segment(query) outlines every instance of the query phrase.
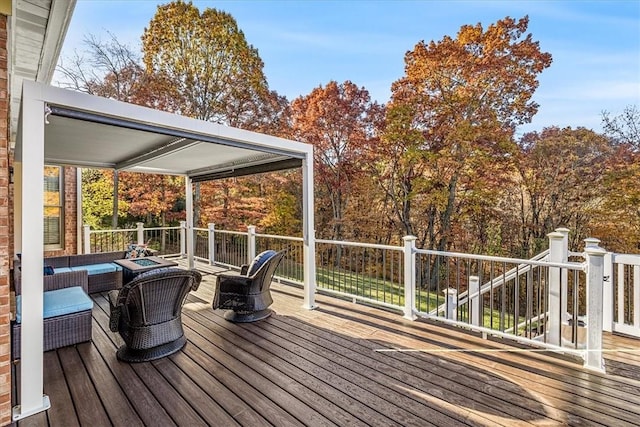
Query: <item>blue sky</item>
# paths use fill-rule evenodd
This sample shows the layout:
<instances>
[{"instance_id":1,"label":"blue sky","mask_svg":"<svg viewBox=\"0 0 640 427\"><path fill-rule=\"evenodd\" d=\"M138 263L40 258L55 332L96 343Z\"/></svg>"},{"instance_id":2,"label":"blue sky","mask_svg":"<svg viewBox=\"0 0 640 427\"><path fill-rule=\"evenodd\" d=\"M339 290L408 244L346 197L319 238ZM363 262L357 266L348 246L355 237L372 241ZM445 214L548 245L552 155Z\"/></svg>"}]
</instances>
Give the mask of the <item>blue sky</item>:
<instances>
[{"instance_id":1,"label":"blue sky","mask_svg":"<svg viewBox=\"0 0 640 427\"><path fill-rule=\"evenodd\" d=\"M201 11L208 7L224 10L234 17L249 43L258 49L270 87L291 100L333 80L340 82L348 80L366 88L374 99L383 103L389 100L391 83L403 76L404 54L420 41L440 40L446 35L455 37L461 25L482 23L484 27L506 16L517 18L529 15L529 31L542 48L553 55L553 65L542 73L535 99L541 106L532 123L519 128L518 133L541 129L546 126L583 126L600 132L603 109L617 115L628 105L640 105L640 0L614 1L395 1L336 0L312 1L227 0L227 1L193 1ZM108 31L132 47L140 47L140 36L161 2L150 0L78 0L61 56L70 56L75 48L81 50L83 37L89 33L106 40Z\"/></svg>"}]
</instances>

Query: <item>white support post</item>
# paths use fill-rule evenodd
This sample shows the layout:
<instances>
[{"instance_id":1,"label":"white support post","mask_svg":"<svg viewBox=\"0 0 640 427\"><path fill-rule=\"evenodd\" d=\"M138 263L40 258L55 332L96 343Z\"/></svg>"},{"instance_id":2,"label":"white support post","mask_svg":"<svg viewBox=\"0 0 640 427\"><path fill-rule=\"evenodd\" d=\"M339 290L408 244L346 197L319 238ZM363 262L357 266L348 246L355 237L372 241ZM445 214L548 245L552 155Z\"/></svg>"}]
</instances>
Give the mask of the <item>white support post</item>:
<instances>
[{"instance_id":1,"label":"white support post","mask_svg":"<svg viewBox=\"0 0 640 427\"><path fill-rule=\"evenodd\" d=\"M613 326L613 311L614 307L613 282L613 255L611 252L607 252L604 257L603 262L603 302L602 300L603 308L603 331L612 332Z\"/></svg>"},{"instance_id":2,"label":"white support post","mask_svg":"<svg viewBox=\"0 0 640 427\"><path fill-rule=\"evenodd\" d=\"M309 146L309 151L306 153L302 163L302 173L303 181L302 185L303 199L303 258L303 267L304 297L303 308L311 310L317 308L315 301L316 284L315 245L314 199L313 151L313 146Z\"/></svg>"},{"instance_id":3,"label":"white support post","mask_svg":"<svg viewBox=\"0 0 640 427\"><path fill-rule=\"evenodd\" d=\"M603 289L604 267L604 258L607 252L596 244L591 240L585 247L585 252L587 260L587 336L585 362L584 367L594 370L604 372L604 364L602 356L603 305Z\"/></svg>"},{"instance_id":4,"label":"white support post","mask_svg":"<svg viewBox=\"0 0 640 427\"><path fill-rule=\"evenodd\" d=\"M568 311L568 274L562 274L560 278L561 311L563 317ZM555 231L563 235L562 242L562 263L568 263L568 235L570 230L567 228L557 228ZM562 317L561 320L565 320Z\"/></svg>"},{"instance_id":5,"label":"white support post","mask_svg":"<svg viewBox=\"0 0 640 427\"><path fill-rule=\"evenodd\" d=\"M186 258L186 227L187 229L186 221L180 221L180 254L181 258Z\"/></svg>"},{"instance_id":6,"label":"white support post","mask_svg":"<svg viewBox=\"0 0 640 427\"><path fill-rule=\"evenodd\" d=\"M144 223L140 222L136 222L137 230L137 244L140 245L144 245L145 241L144 240Z\"/></svg>"},{"instance_id":7,"label":"white support post","mask_svg":"<svg viewBox=\"0 0 640 427\"><path fill-rule=\"evenodd\" d=\"M247 258L248 256L247 264L250 264L256 256L256 235L255 226L251 225L247 227Z\"/></svg>"},{"instance_id":8,"label":"white support post","mask_svg":"<svg viewBox=\"0 0 640 427\"><path fill-rule=\"evenodd\" d=\"M445 295L445 303L446 307L445 311L446 319L450 320L457 321L457 313L458 301L457 297L458 293L455 288L448 288L443 291Z\"/></svg>"},{"instance_id":9,"label":"white support post","mask_svg":"<svg viewBox=\"0 0 640 427\"><path fill-rule=\"evenodd\" d=\"M468 290L470 297L469 301L470 315L471 324L475 326L481 326L481 316L482 310L481 303L482 299L480 293L479 276L469 276Z\"/></svg>"},{"instance_id":10,"label":"white support post","mask_svg":"<svg viewBox=\"0 0 640 427\"><path fill-rule=\"evenodd\" d=\"M83 254L87 254L91 253L90 229L90 225L85 225L83 226L84 234L83 240L84 248Z\"/></svg>"},{"instance_id":11,"label":"white support post","mask_svg":"<svg viewBox=\"0 0 640 427\"><path fill-rule=\"evenodd\" d=\"M416 236L403 236L404 246L404 318L412 321L417 319L415 312L415 299L416 275L415 248Z\"/></svg>"},{"instance_id":12,"label":"white support post","mask_svg":"<svg viewBox=\"0 0 640 427\"><path fill-rule=\"evenodd\" d=\"M22 253L22 205L23 207L22 198L22 181L23 177L22 168L22 163L15 158L13 163L14 171L14 207L13 211L14 225L14 245L15 253Z\"/></svg>"},{"instance_id":13,"label":"white support post","mask_svg":"<svg viewBox=\"0 0 640 427\"><path fill-rule=\"evenodd\" d=\"M194 228L193 205L193 184L192 180L189 176L185 176L185 201L187 216L186 214L185 233L185 246L189 269L194 269Z\"/></svg>"},{"instance_id":14,"label":"white support post","mask_svg":"<svg viewBox=\"0 0 640 427\"><path fill-rule=\"evenodd\" d=\"M565 313L561 311L562 307L561 302L562 298L560 281L561 271L559 267L549 267L548 278L548 309L546 325L547 343L560 346L561 344L561 327L562 319ZM561 263L563 256L563 241L564 237L562 233L554 232L547 234L549 240L549 262Z\"/></svg>"},{"instance_id":15,"label":"white support post","mask_svg":"<svg viewBox=\"0 0 640 427\"><path fill-rule=\"evenodd\" d=\"M209 264L214 266L215 262L215 224L213 223L209 223L208 226L208 242Z\"/></svg>"},{"instance_id":16,"label":"white support post","mask_svg":"<svg viewBox=\"0 0 640 427\"><path fill-rule=\"evenodd\" d=\"M50 405L49 398L43 392L43 252L44 182L42 178L44 169L45 104L41 99L41 93L24 83L23 90L21 118L22 123L16 144L16 161L22 164L20 181L21 189L20 224L22 228L21 238L22 298L21 346L20 379L20 404L12 408L12 421L16 421L48 409Z\"/></svg>"}]
</instances>

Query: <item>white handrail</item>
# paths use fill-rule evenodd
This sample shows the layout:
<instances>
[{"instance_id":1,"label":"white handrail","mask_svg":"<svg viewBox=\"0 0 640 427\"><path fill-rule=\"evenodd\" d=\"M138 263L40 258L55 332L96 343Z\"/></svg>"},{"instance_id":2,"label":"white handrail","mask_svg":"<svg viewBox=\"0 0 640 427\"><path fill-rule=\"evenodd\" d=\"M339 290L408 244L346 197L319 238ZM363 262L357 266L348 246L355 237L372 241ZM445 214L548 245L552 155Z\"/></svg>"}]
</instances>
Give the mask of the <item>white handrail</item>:
<instances>
[{"instance_id":1,"label":"white handrail","mask_svg":"<svg viewBox=\"0 0 640 427\"><path fill-rule=\"evenodd\" d=\"M400 246L387 245L377 244L363 243L359 242L341 241L330 240L316 239L316 243L332 244L336 245L356 247L360 247L378 249L392 250L399 251L403 251L404 247Z\"/></svg>"}]
</instances>

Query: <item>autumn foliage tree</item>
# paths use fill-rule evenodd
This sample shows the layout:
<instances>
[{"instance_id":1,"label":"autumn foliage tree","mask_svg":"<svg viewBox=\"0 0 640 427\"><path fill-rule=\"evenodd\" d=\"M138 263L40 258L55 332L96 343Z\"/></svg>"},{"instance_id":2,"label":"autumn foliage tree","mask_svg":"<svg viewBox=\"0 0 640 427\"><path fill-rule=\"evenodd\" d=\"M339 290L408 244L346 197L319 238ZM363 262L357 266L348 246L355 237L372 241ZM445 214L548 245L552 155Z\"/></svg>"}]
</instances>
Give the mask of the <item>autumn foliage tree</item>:
<instances>
[{"instance_id":1,"label":"autumn foliage tree","mask_svg":"<svg viewBox=\"0 0 640 427\"><path fill-rule=\"evenodd\" d=\"M86 92L314 144L315 156L316 233L321 237L398 245L403 235L416 235L418 247L529 257L547 247L546 234L559 226L570 228L571 247L578 247L587 235L599 237L607 249L631 253L640 247L640 166L640 115L636 106L628 106L620 116L603 113L604 136L583 128L546 128L514 140L515 127L530 121L538 107L532 100L540 74L552 61L527 32L528 19L505 18L487 26L465 24L455 36L417 45L405 55L405 74L393 84L391 102L384 107L372 102L366 89L350 82L322 85L291 103L268 87L257 50L248 44L233 17L215 9L199 10L189 2L176 1L160 6L143 35L142 56L112 38L104 42L92 36L87 37L88 52L63 64L68 86ZM271 234L299 235L302 203L300 170L202 183L202 216L197 225L213 222L222 229L242 230L250 223ZM180 219L184 184L175 178L120 174L120 224L140 220L159 225ZM113 177L104 171L84 171L85 222L106 227L113 195Z\"/></svg>"},{"instance_id":2,"label":"autumn foliage tree","mask_svg":"<svg viewBox=\"0 0 640 427\"><path fill-rule=\"evenodd\" d=\"M129 215L145 218L147 223L164 226L171 222L175 223L178 220L184 219L184 177L122 172L121 177L122 182L127 184L120 188L120 197L127 202Z\"/></svg>"},{"instance_id":3,"label":"autumn foliage tree","mask_svg":"<svg viewBox=\"0 0 640 427\"><path fill-rule=\"evenodd\" d=\"M355 194L353 186L354 176L362 170L361 158L365 147L372 145L372 141L375 137L374 124L380 119L383 110L381 106L371 101L368 91L349 81L340 84L332 80L325 86L316 87L309 95L295 99L291 104L293 133L296 139L314 145L314 162L316 182L316 195L320 200L318 205L330 207L329 216L322 225L331 229L331 239L344 239L343 225L344 215L351 196Z\"/></svg>"},{"instance_id":4,"label":"autumn foliage tree","mask_svg":"<svg viewBox=\"0 0 640 427\"><path fill-rule=\"evenodd\" d=\"M182 104L179 109L180 114L204 120L240 127L254 115L259 102L267 93L267 83L263 71L263 63L254 47L249 45L233 17L228 13L212 8L206 8L202 13L190 2L175 1L158 7L156 13L142 35L143 59L147 71L165 76L167 84L173 86L173 91L180 94Z\"/></svg>"},{"instance_id":5,"label":"autumn foliage tree","mask_svg":"<svg viewBox=\"0 0 640 427\"><path fill-rule=\"evenodd\" d=\"M589 237L595 214L600 206L604 189L604 181L611 166L611 157L613 152L609 139L585 128L566 128L548 127L539 132L533 132L526 134L520 139L516 165L518 173L517 186L514 187L515 195L507 205L513 208L513 220L517 218L518 224L511 224L513 230L520 229L519 240L521 246L514 255L531 256L542 251L547 244L547 234L560 227L565 227L571 230L572 247L578 247L583 238Z\"/></svg>"},{"instance_id":6,"label":"autumn foliage tree","mask_svg":"<svg viewBox=\"0 0 640 427\"><path fill-rule=\"evenodd\" d=\"M461 26L456 39L446 36L439 42L421 42L405 55L405 76L392 85L392 97L387 116L387 128L382 137L383 153L391 156L388 164L382 164L377 173L382 187L392 200L395 216L406 234L416 234L426 246L446 250L451 240L453 225L464 204L470 202L464 198L479 187L496 184L496 178L506 173L510 156L514 150L513 135L516 126L530 121L538 106L531 99L538 84L537 75L551 64L551 55L542 51L530 34L526 34L528 17L517 20L507 17L483 29L482 24Z\"/></svg>"},{"instance_id":7,"label":"autumn foliage tree","mask_svg":"<svg viewBox=\"0 0 640 427\"><path fill-rule=\"evenodd\" d=\"M148 72L162 76L172 92L178 94L180 105L176 112L199 119L241 128L277 133L288 124L288 106L286 100L269 89L263 70L264 65L256 49L247 42L236 21L229 13L212 8L206 8L202 12L190 2L175 1L159 6L142 37L144 63ZM201 219L202 199L217 199L218 195L200 193L206 191L213 191L220 186L215 184L204 185L196 184L194 194L194 220L196 224L213 221L214 218ZM222 205L229 207L221 211L232 215L234 207L230 200L224 200ZM232 192L224 191L220 193L231 196ZM223 191L227 184L221 184Z\"/></svg>"},{"instance_id":8,"label":"autumn foliage tree","mask_svg":"<svg viewBox=\"0 0 640 427\"><path fill-rule=\"evenodd\" d=\"M622 113L616 116L607 112L603 113L603 126L605 133L610 139L615 148L615 153L612 161L613 165L605 177L606 191L602 192L603 200L602 207L599 213L599 220L595 226L594 235L601 236L602 243L608 250L630 253L635 253L640 247L640 188L638 184L640 180L640 111L637 106L631 105L626 107ZM620 232L620 228L624 228L624 232Z\"/></svg>"}]
</instances>

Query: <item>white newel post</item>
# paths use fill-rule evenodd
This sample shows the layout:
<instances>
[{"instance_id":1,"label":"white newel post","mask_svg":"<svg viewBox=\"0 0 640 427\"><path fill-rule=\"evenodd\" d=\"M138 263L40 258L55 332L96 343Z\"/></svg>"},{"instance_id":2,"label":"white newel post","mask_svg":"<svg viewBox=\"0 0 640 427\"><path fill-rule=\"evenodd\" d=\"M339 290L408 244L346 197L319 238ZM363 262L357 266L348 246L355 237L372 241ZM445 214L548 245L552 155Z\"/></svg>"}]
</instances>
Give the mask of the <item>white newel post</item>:
<instances>
[{"instance_id":1,"label":"white newel post","mask_svg":"<svg viewBox=\"0 0 640 427\"><path fill-rule=\"evenodd\" d=\"M140 245L144 245L144 223L140 222L138 222L136 223L137 229L137 244Z\"/></svg>"},{"instance_id":2,"label":"white newel post","mask_svg":"<svg viewBox=\"0 0 640 427\"><path fill-rule=\"evenodd\" d=\"M404 246L404 318L408 320L416 320L417 318L414 312L415 310L415 298L416 276L415 248L416 236L403 236Z\"/></svg>"},{"instance_id":3,"label":"white newel post","mask_svg":"<svg viewBox=\"0 0 640 427\"><path fill-rule=\"evenodd\" d=\"M561 309L562 317L568 312L568 274L562 274L560 280ZM568 244L568 235L570 230L567 228L558 228L554 230L563 235L562 244L562 263L568 263L568 253L569 249Z\"/></svg>"},{"instance_id":4,"label":"white newel post","mask_svg":"<svg viewBox=\"0 0 640 427\"><path fill-rule=\"evenodd\" d=\"M613 277L613 255L610 251L604 255L603 276L603 331L612 332L613 324L613 283L612 285Z\"/></svg>"},{"instance_id":5,"label":"white newel post","mask_svg":"<svg viewBox=\"0 0 640 427\"><path fill-rule=\"evenodd\" d=\"M83 236L84 234L83 241L83 253L87 254L91 253L90 231L90 225L84 225L83 228Z\"/></svg>"},{"instance_id":6,"label":"white newel post","mask_svg":"<svg viewBox=\"0 0 640 427\"><path fill-rule=\"evenodd\" d=\"M561 293L561 269L557 267L549 267L548 289L548 307L546 333L547 333L547 343L555 345L561 345L560 339L561 335L561 325L562 319L565 313L561 311L562 307L561 301L564 297ZM557 232L553 232L546 235L549 239L549 261L555 263L562 263L563 255L563 244L564 234Z\"/></svg>"},{"instance_id":7,"label":"white newel post","mask_svg":"<svg viewBox=\"0 0 640 427\"><path fill-rule=\"evenodd\" d=\"M481 303L482 299L480 293L479 276L469 276L468 292L470 296L470 300L469 305L471 311L470 315L471 324L475 326L481 326L481 312L482 314Z\"/></svg>"},{"instance_id":8,"label":"white newel post","mask_svg":"<svg viewBox=\"0 0 640 427\"><path fill-rule=\"evenodd\" d=\"M180 254L182 258L186 258L186 230L187 226L186 225L186 221L180 221Z\"/></svg>"},{"instance_id":9,"label":"white newel post","mask_svg":"<svg viewBox=\"0 0 640 427\"><path fill-rule=\"evenodd\" d=\"M248 243L247 254L248 258L247 263L250 264L256 256L256 235L255 226L251 225L247 227L248 229L247 235L248 239L247 241Z\"/></svg>"},{"instance_id":10,"label":"white newel post","mask_svg":"<svg viewBox=\"0 0 640 427\"><path fill-rule=\"evenodd\" d=\"M604 372L604 365L602 357L603 304L603 298L604 258L606 254L605 250L598 246L599 239L585 239L585 252L587 260L587 337L585 363L584 366L591 369Z\"/></svg>"},{"instance_id":11,"label":"white newel post","mask_svg":"<svg viewBox=\"0 0 640 427\"><path fill-rule=\"evenodd\" d=\"M458 291L454 288L448 288L443 291L445 295L446 307L446 319L450 320L457 321L457 311L458 301L457 297Z\"/></svg>"},{"instance_id":12,"label":"white newel post","mask_svg":"<svg viewBox=\"0 0 640 427\"><path fill-rule=\"evenodd\" d=\"M214 265L215 261L215 224L213 223L209 223L208 226L208 243L209 261L210 265Z\"/></svg>"}]
</instances>

